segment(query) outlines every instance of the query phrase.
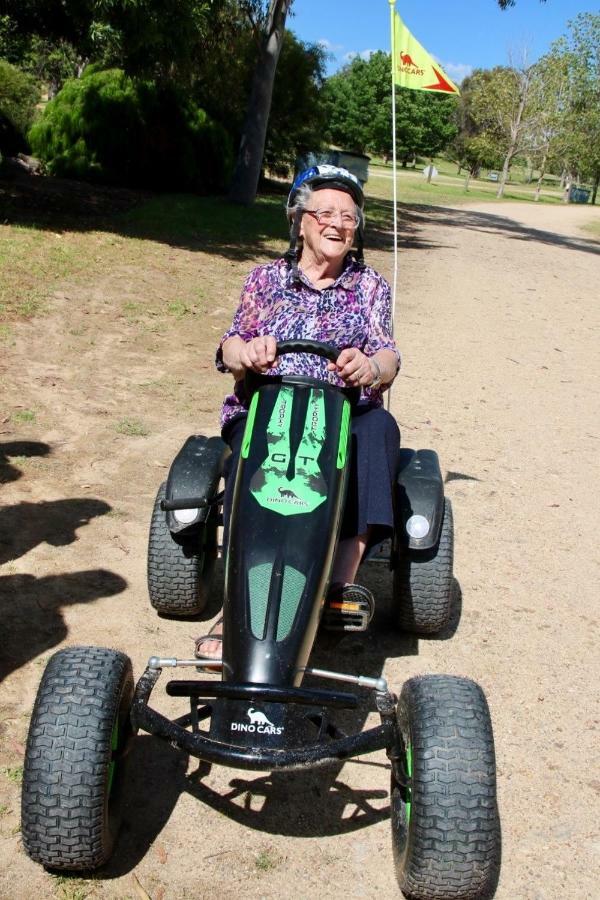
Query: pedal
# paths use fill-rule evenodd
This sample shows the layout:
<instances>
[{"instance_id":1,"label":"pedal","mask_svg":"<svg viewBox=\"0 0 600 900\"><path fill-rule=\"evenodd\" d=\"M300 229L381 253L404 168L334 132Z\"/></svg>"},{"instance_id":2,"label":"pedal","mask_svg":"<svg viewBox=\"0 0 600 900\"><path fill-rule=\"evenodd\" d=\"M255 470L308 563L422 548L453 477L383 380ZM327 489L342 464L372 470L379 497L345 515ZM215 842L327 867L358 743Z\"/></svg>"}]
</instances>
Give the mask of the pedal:
<instances>
[{"instance_id":1,"label":"pedal","mask_svg":"<svg viewBox=\"0 0 600 900\"><path fill-rule=\"evenodd\" d=\"M330 631L357 632L363 632L367 630L373 615L374 607L372 592L360 585L346 585L330 591L326 600L323 614L322 623L323 628Z\"/></svg>"}]
</instances>

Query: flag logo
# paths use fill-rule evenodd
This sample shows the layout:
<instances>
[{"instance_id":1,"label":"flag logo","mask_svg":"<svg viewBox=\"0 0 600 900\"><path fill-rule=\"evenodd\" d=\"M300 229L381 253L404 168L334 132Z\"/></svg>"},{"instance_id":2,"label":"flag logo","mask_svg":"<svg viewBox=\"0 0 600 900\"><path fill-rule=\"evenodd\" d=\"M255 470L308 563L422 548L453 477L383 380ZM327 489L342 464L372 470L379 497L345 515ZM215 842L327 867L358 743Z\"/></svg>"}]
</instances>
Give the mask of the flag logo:
<instances>
[{"instance_id":1,"label":"flag logo","mask_svg":"<svg viewBox=\"0 0 600 900\"><path fill-rule=\"evenodd\" d=\"M442 68L422 46L410 32L398 14L394 11L394 20L392 40L392 48L403 48L393 52L393 80L397 86L414 90L418 90L459 95L459 90Z\"/></svg>"}]
</instances>

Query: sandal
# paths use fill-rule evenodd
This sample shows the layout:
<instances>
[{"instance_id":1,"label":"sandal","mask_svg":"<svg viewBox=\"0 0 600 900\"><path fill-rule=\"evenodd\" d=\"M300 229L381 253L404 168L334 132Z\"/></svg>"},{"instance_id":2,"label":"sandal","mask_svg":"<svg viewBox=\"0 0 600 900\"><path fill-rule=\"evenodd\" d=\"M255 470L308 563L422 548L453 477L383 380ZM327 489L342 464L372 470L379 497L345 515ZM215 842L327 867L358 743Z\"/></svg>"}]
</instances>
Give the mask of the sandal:
<instances>
[{"instance_id":1,"label":"sandal","mask_svg":"<svg viewBox=\"0 0 600 900\"><path fill-rule=\"evenodd\" d=\"M221 666L212 666L207 663L211 658L220 663L222 659L222 642L223 644L222 634L213 634L211 630L209 634L198 637L195 641L195 649L194 653L195 657L207 664L197 666L198 671L205 672L211 674L217 674L221 672ZM221 645L221 657L206 656L202 651L202 646L211 641ZM222 619L219 619L213 626L213 630L222 626Z\"/></svg>"},{"instance_id":2,"label":"sandal","mask_svg":"<svg viewBox=\"0 0 600 900\"><path fill-rule=\"evenodd\" d=\"M364 586L357 584L337 584L332 586L328 592L325 603L322 622L324 629L332 631L350 631L361 632L366 631L373 617L375 604L373 594Z\"/></svg>"}]
</instances>

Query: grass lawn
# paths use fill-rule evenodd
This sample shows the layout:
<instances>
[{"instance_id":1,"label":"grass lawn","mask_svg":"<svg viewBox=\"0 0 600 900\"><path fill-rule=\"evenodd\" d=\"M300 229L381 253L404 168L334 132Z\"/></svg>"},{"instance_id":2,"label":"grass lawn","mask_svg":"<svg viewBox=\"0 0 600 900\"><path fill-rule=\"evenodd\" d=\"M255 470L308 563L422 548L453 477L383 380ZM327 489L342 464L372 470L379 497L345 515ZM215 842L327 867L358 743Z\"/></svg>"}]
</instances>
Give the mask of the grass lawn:
<instances>
[{"instance_id":1,"label":"grass lawn","mask_svg":"<svg viewBox=\"0 0 600 900\"><path fill-rule=\"evenodd\" d=\"M496 199L498 184L485 178L470 179L468 190L465 190L465 174L456 175L456 166L446 161L435 160L434 164L438 170L438 175L428 184L420 168L397 168L397 189L399 202L433 205L457 205L480 200L502 203L513 201L533 201L536 185L510 181L505 188L504 197L500 200ZM392 198L392 166L371 165L367 191L377 198ZM539 202L550 203L562 203L562 192L556 188L543 186Z\"/></svg>"},{"instance_id":2,"label":"grass lawn","mask_svg":"<svg viewBox=\"0 0 600 900\"><path fill-rule=\"evenodd\" d=\"M115 294L114 302L124 320L153 330L160 324L220 306L220 297L234 285L239 290L240 271L247 271L251 263L279 255L286 247L286 229L283 213L287 187L281 184L279 193L262 194L251 208L232 206L223 198L173 194L149 195L41 178L17 184L0 182L4 224L0 224L0 340L10 339L12 322L43 315L49 302L66 286L93 285L108 273L128 271L132 282L147 283L149 272L154 274L144 296ZM429 185L418 170L398 170L398 200L401 205L452 206L480 200L503 204L532 199L534 185L509 184L502 202L495 199L496 183L472 179L468 193L464 189L464 178L449 161L437 160L440 175ZM374 201L369 210L369 241L384 245L392 228L392 167L375 164L371 168L365 194ZM545 188L541 202L561 202L561 192Z\"/></svg>"}]
</instances>

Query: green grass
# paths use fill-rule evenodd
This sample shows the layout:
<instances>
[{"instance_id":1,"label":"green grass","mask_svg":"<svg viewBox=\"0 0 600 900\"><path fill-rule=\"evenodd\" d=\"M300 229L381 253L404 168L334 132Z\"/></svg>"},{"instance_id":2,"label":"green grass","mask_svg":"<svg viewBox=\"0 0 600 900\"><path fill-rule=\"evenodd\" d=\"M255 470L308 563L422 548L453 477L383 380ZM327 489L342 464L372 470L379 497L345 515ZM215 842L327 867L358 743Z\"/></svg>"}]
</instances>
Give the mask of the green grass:
<instances>
[{"instance_id":1,"label":"green grass","mask_svg":"<svg viewBox=\"0 0 600 900\"><path fill-rule=\"evenodd\" d=\"M3 772L9 781L15 784L19 785L22 783L23 775L23 765L18 765L20 766L6 767L3 768Z\"/></svg>"},{"instance_id":2,"label":"green grass","mask_svg":"<svg viewBox=\"0 0 600 900\"><path fill-rule=\"evenodd\" d=\"M127 234L162 240L166 237L171 241L186 243L209 250L218 247L239 247L242 251L245 245L269 245L274 241L278 242L285 227L284 213L285 195L260 196L252 207L243 207L231 204L223 197L197 197L190 195L162 195L153 198L121 216L120 221Z\"/></svg>"},{"instance_id":3,"label":"green grass","mask_svg":"<svg viewBox=\"0 0 600 900\"><path fill-rule=\"evenodd\" d=\"M48 300L60 281L89 270L97 250L97 241L81 241L79 235L70 233L60 234L30 225L0 225L0 320L28 319L46 312Z\"/></svg>"},{"instance_id":4,"label":"green grass","mask_svg":"<svg viewBox=\"0 0 600 900\"><path fill-rule=\"evenodd\" d=\"M12 224L0 224L0 343L12 341L15 323L46 314L56 301L82 305L82 296L92 288L105 296L111 310L129 326L127 340L162 333L170 322L174 328L219 306L229 290L239 291L240 271L248 271L254 263L282 254L287 244L287 227L284 214L285 184L280 193L262 194L250 208L231 205L224 197L200 197L184 194L164 194L144 199L128 211L109 212L91 222L84 203L61 220L52 205L52 191L46 204L43 183L40 179L40 217L47 225L32 224L29 208L12 208ZM464 174L456 175L456 165L441 157L434 160L440 175L428 185L420 171L398 168L398 199L401 204L429 206L451 206L480 201L496 203L497 184L484 179L472 179L466 192ZM391 166L374 163L366 186L367 202L367 209L368 225L389 232L392 192ZM508 185L502 202L533 200L535 184L522 184L523 174L514 169L513 182ZM120 422L123 434L148 434L143 424ZM71 337L82 338L87 332L87 322L69 321ZM545 188L540 202L562 202L560 191ZM367 240L378 240L376 233L367 228ZM148 346L148 353L159 352L155 346Z\"/></svg>"},{"instance_id":5,"label":"green grass","mask_svg":"<svg viewBox=\"0 0 600 900\"><path fill-rule=\"evenodd\" d=\"M20 424L32 424L36 422L36 414L34 411L26 409L18 410L12 414L11 418L15 423Z\"/></svg>"},{"instance_id":6,"label":"green grass","mask_svg":"<svg viewBox=\"0 0 600 900\"><path fill-rule=\"evenodd\" d=\"M72 875L52 875L56 888L56 892L55 896L61 900L84 900L90 895L91 885L89 881Z\"/></svg>"},{"instance_id":7,"label":"green grass","mask_svg":"<svg viewBox=\"0 0 600 900\"><path fill-rule=\"evenodd\" d=\"M260 871L266 872L276 868L278 861L269 850L263 850L257 854L255 861L256 868Z\"/></svg>"},{"instance_id":8,"label":"green grass","mask_svg":"<svg viewBox=\"0 0 600 900\"><path fill-rule=\"evenodd\" d=\"M485 179L470 179L468 189L465 191L465 175L448 174L448 163L445 172L441 172L429 184L419 170L397 168L397 195L399 203L408 204L443 206L464 204L480 200L501 203L516 201L534 201L535 184L530 185L509 183L505 188L504 195L500 201L496 197L498 185ZM378 199L391 200L393 192L392 175L391 168L372 166L366 188L366 195ZM553 189L543 188L539 203L562 203L562 193Z\"/></svg>"},{"instance_id":9,"label":"green grass","mask_svg":"<svg viewBox=\"0 0 600 900\"><path fill-rule=\"evenodd\" d=\"M127 418L124 418L117 423L115 427L118 433L129 436L147 436L151 433L146 425L139 420Z\"/></svg>"}]
</instances>

